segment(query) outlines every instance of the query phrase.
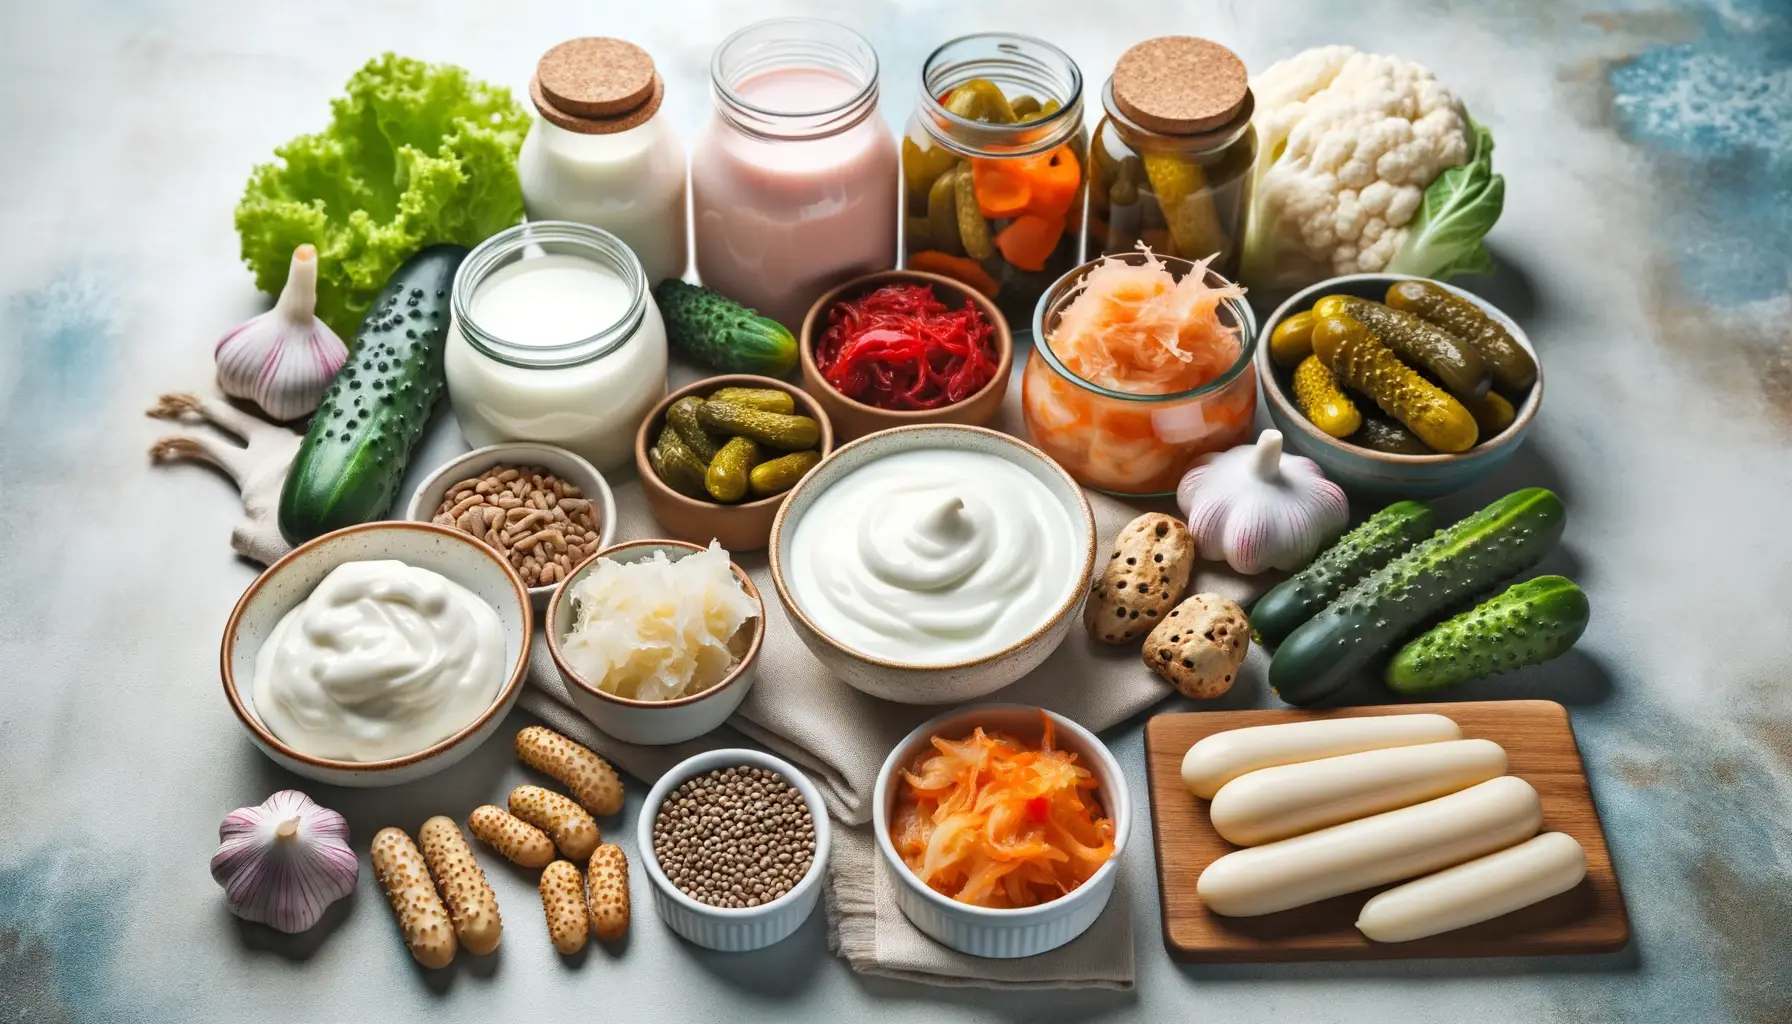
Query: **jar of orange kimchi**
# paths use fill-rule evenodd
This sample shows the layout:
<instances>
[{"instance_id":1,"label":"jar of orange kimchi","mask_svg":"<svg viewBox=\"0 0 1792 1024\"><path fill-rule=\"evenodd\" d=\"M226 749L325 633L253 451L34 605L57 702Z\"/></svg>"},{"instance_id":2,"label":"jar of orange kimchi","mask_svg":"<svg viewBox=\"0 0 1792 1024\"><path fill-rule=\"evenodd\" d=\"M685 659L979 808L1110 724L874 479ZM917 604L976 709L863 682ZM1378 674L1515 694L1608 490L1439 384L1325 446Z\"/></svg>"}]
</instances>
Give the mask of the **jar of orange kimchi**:
<instances>
[{"instance_id":1,"label":"jar of orange kimchi","mask_svg":"<svg viewBox=\"0 0 1792 1024\"><path fill-rule=\"evenodd\" d=\"M1256 322L1241 288L1208 268L1207 263L1139 251L1096 259L1064 275L1041 297L1034 318L1035 343L1023 375L1022 411L1031 440L1085 486L1129 498L1172 495L1183 474L1200 456L1242 444L1250 437L1258 388L1252 362L1257 341Z\"/></svg>"}]
</instances>

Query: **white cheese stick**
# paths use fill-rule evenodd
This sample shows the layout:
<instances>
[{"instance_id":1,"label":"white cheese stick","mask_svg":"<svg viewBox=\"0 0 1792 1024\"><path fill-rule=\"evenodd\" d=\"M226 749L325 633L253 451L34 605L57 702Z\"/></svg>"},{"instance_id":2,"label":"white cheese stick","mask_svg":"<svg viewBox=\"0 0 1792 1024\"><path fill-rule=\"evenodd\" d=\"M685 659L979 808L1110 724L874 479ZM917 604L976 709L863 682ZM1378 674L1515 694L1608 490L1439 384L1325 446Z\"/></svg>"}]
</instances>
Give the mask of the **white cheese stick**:
<instances>
[{"instance_id":1,"label":"white cheese stick","mask_svg":"<svg viewBox=\"0 0 1792 1024\"><path fill-rule=\"evenodd\" d=\"M1211 822L1222 837L1236 845L1255 846L1440 797L1505 774L1507 761L1504 749L1486 739L1469 739L1374 750L1258 770L1231 780L1214 796L1209 809Z\"/></svg>"},{"instance_id":2,"label":"white cheese stick","mask_svg":"<svg viewBox=\"0 0 1792 1024\"><path fill-rule=\"evenodd\" d=\"M1438 799L1275 842L1230 853L1211 863L1197 879L1197 892L1210 911L1223 916L1253 916L1273 913L1367 888L1428 874L1522 842L1537 833L1541 823L1541 805L1535 789L1521 778L1506 775Z\"/></svg>"},{"instance_id":3,"label":"white cheese stick","mask_svg":"<svg viewBox=\"0 0 1792 1024\"><path fill-rule=\"evenodd\" d=\"M1390 889L1368 900L1355 924L1364 935L1377 942L1402 942L1426 937L1493 919L1572 889L1586 876L1586 853L1577 840L1562 832L1540 834L1524 843Z\"/></svg>"},{"instance_id":4,"label":"white cheese stick","mask_svg":"<svg viewBox=\"0 0 1792 1024\"><path fill-rule=\"evenodd\" d=\"M1224 784L1239 776L1260 769L1376 749L1459 739L1462 731L1451 719L1435 714L1408 714L1367 717L1324 719L1236 729L1214 734L1195 743L1184 756L1181 772L1184 783L1198 798L1211 799Z\"/></svg>"}]
</instances>

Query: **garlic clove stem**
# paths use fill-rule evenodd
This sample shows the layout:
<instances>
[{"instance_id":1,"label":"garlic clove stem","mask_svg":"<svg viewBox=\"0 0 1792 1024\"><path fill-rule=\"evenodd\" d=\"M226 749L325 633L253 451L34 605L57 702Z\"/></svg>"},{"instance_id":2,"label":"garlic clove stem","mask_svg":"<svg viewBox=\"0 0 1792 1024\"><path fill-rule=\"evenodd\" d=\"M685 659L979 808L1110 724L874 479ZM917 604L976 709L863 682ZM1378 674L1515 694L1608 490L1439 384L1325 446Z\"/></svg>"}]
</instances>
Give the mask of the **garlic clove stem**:
<instances>
[{"instance_id":1,"label":"garlic clove stem","mask_svg":"<svg viewBox=\"0 0 1792 1024\"><path fill-rule=\"evenodd\" d=\"M1276 429L1265 429L1260 436L1255 447L1255 474L1262 480L1273 483L1281 479L1281 460L1283 452L1283 435Z\"/></svg>"},{"instance_id":2,"label":"garlic clove stem","mask_svg":"<svg viewBox=\"0 0 1792 1024\"><path fill-rule=\"evenodd\" d=\"M315 247L308 243L299 246L294 250L288 278L275 307L281 316L295 323L308 322L314 318L317 295L318 260Z\"/></svg>"}]
</instances>

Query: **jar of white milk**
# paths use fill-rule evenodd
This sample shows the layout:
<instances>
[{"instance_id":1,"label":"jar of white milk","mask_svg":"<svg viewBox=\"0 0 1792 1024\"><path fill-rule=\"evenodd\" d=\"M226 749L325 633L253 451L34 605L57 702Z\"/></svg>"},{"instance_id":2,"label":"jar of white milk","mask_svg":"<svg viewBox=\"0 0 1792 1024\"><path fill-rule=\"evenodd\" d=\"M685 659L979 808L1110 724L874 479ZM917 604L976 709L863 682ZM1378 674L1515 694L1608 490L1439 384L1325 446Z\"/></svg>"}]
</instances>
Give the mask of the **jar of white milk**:
<instances>
[{"instance_id":1,"label":"jar of white milk","mask_svg":"<svg viewBox=\"0 0 1792 1024\"><path fill-rule=\"evenodd\" d=\"M464 260L453 283L453 321L444 356L450 403L466 441L474 448L507 441L537 441L565 447L605 470L630 463L637 427L666 391L667 337L660 313L649 294L646 274L631 249L607 231L571 222L545 221L521 224L488 238Z\"/></svg>"},{"instance_id":2,"label":"jar of white milk","mask_svg":"<svg viewBox=\"0 0 1792 1024\"><path fill-rule=\"evenodd\" d=\"M667 277L682 277L687 265L686 214L687 173L684 148L667 119L658 115L665 87L649 54L629 42L606 38L579 38L554 46L540 60L529 91L539 114L519 153L518 170L527 216L532 220L566 220L609 230L635 251L651 287Z\"/></svg>"}]
</instances>

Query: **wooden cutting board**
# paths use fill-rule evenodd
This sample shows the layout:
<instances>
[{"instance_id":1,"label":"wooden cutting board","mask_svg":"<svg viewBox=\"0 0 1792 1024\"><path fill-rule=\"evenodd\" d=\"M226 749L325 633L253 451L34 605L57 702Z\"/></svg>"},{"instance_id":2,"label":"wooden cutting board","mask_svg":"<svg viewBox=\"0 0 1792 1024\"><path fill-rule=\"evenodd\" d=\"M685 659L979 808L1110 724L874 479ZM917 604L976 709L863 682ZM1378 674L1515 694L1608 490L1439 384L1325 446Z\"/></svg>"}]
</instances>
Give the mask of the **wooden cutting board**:
<instances>
[{"instance_id":1,"label":"wooden cutting board","mask_svg":"<svg viewBox=\"0 0 1792 1024\"><path fill-rule=\"evenodd\" d=\"M1179 713L1154 716L1146 726L1147 761L1165 946L1174 959L1198 962L1250 962L1438 957L1486 957L1615 952L1630 941L1627 914L1566 709L1552 701L1523 700L1424 704L1330 709ZM1195 891L1198 877L1207 864L1237 848L1220 837L1209 822L1206 801L1193 796L1180 781L1181 760L1191 744L1211 734L1236 728L1324 718L1417 713L1438 712L1457 722L1466 738L1484 738L1499 743L1508 753L1508 772L1533 784L1542 801L1544 831L1563 831L1582 843L1588 858L1588 876L1577 888L1509 915L1471 927L1408 943L1382 944L1369 941L1353 926L1359 909L1379 888L1255 918L1228 918L1209 913Z\"/></svg>"}]
</instances>

